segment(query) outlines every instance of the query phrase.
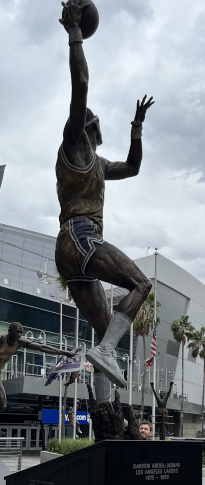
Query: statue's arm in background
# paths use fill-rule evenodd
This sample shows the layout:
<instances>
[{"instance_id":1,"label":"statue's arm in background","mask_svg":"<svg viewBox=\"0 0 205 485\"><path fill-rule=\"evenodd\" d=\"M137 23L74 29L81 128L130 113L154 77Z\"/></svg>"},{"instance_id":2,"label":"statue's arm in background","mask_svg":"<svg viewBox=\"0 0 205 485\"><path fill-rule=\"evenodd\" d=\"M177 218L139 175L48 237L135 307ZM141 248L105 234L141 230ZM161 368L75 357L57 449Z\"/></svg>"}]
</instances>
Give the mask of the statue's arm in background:
<instances>
[{"instance_id":1,"label":"statue's arm in background","mask_svg":"<svg viewBox=\"0 0 205 485\"><path fill-rule=\"evenodd\" d=\"M73 357L73 353L62 350L59 349L59 350L51 346L34 342L29 341L28 339L20 338L18 342L19 346L19 348L22 347L31 350L38 350L38 351L53 355L64 355L68 357Z\"/></svg>"},{"instance_id":2,"label":"statue's arm in background","mask_svg":"<svg viewBox=\"0 0 205 485\"><path fill-rule=\"evenodd\" d=\"M152 382L150 382L150 386L151 386L155 397L158 405L162 403L161 402L158 395L157 394L154 388L154 383Z\"/></svg>"},{"instance_id":3,"label":"statue's arm in background","mask_svg":"<svg viewBox=\"0 0 205 485\"><path fill-rule=\"evenodd\" d=\"M170 384L169 390L166 397L166 400L165 403L166 401L166 405L171 392L173 384L174 384L174 381L171 381Z\"/></svg>"}]
</instances>

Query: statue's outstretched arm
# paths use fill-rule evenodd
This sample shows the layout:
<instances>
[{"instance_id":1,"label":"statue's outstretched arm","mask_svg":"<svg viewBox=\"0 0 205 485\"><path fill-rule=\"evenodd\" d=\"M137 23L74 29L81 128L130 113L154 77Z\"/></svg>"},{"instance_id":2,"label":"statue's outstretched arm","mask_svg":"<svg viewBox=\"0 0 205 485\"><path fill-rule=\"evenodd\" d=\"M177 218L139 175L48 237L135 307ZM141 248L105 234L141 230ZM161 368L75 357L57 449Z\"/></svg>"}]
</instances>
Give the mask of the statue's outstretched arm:
<instances>
[{"instance_id":1,"label":"statue's outstretched arm","mask_svg":"<svg viewBox=\"0 0 205 485\"><path fill-rule=\"evenodd\" d=\"M159 397L156 392L154 388L154 383L152 382L150 382L150 384L152 388L154 395L158 404L160 403L160 401Z\"/></svg>"},{"instance_id":2,"label":"statue's outstretched arm","mask_svg":"<svg viewBox=\"0 0 205 485\"><path fill-rule=\"evenodd\" d=\"M171 384L170 385L169 390L166 397L166 404L167 402L169 397L172 389L172 387L174 383L173 381L169 383Z\"/></svg>"},{"instance_id":3,"label":"statue's outstretched arm","mask_svg":"<svg viewBox=\"0 0 205 485\"><path fill-rule=\"evenodd\" d=\"M70 68L72 89L69 118L64 130L64 143L66 149L66 144L74 144L79 141L80 138L84 129L86 116L87 98L89 76L87 63L85 57L82 45L83 41L81 30L79 26L82 15L82 10L87 7L88 3L82 6L72 3L68 5L62 2L63 8L63 18L59 20L69 34L70 58Z\"/></svg>"},{"instance_id":4,"label":"statue's outstretched arm","mask_svg":"<svg viewBox=\"0 0 205 485\"><path fill-rule=\"evenodd\" d=\"M68 357L72 357L74 355L70 352L65 351L63 350L59 350L53 347L48 345L42 344L36 342L32 342L26 339L22 338L20 338L19 341L19 348L21 347L26 348L32 350L38 350L38 351L47 353L53 355L64 355Z\"/></svg>"}]
</instances>

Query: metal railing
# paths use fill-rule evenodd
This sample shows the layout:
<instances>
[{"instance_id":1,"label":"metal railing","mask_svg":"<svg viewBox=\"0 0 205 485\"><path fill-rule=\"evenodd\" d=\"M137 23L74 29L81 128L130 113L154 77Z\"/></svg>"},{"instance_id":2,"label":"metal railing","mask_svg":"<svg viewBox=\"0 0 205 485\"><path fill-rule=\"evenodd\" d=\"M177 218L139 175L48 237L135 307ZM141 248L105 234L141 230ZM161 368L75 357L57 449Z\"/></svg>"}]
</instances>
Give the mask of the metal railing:
<instances>
[{"instance_id":1,"label":"metal railing","mask_svg":"<svg viewBox=\"0 0 205 485\"><path fill-rule=\"evenodd\" d=\"M0 437L0 459L8 468L11 472L20 471L21 471L22 461L22 443L25 438L21 437L17 438L17 437L13 438L9 437Z\"/></svg>"}]
</instances>

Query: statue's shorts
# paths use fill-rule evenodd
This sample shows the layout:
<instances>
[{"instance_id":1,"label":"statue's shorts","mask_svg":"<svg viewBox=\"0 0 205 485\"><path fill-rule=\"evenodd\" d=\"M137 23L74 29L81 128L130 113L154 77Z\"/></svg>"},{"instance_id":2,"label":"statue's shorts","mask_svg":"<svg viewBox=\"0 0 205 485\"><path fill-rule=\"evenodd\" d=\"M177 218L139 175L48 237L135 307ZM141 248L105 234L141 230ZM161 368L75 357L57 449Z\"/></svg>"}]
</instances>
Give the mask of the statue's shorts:
<instances>
[{"instance_id":1,"label":"statue's shorts","mask_svg":"<svg viewBox=\"0 0 205 485\"><path fill-rule=\"evenodd\" d=\"M56 243L55 259L58 272L67 283L74 281L95 281L96 279L86 275L86 265L95 251L95 244L103 244L103 237L97 233L97 227L94 222L87 217L83 216L70 219L63 224L58 235Z\"/></svg>"}]
</instances>

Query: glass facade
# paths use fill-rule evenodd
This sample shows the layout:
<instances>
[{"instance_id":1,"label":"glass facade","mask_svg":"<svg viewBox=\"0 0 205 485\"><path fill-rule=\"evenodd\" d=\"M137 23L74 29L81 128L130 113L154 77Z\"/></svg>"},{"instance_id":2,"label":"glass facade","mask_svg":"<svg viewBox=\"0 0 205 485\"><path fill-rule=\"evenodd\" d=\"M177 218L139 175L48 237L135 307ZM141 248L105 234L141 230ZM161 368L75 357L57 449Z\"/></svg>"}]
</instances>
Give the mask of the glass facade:
<instances>
[{"instance_id":1,"label":"glass facade","mask_svg":"<svg viewBox=\"0 0 205 485\"><path fill-rule=\"evenodd\" d=\"M16 321L20 322L25 327L42 330L42 329L47 332L53 332L59 334L60 314L60 303L13 290L8 288L0 287L0 299L1 303L0 308L0 321L10 323ZM62 304L62 311L63 315L62 320L63 333L69 335L70 337L74 337L75 333L76 308L67 304ZM91 340L91 327L80 313L79 326L79 338L83 340Z\"/></svg>"}]
</instances>

